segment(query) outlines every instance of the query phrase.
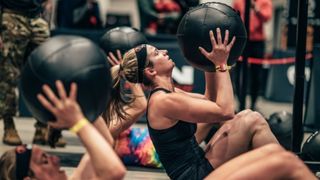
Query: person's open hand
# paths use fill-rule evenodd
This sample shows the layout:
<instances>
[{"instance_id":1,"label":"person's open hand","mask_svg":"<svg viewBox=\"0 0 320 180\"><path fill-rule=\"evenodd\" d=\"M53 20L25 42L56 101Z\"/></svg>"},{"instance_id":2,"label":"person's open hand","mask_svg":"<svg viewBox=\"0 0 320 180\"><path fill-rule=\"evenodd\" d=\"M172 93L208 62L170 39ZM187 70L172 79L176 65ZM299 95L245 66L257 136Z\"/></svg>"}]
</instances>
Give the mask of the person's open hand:
<instances>
[{"instance_id":1,"label":"person's open hand","mask_svg":"<svg viewBox=\"0 0 320 180\"><path fill-rule=\"evenodd\" d=\"M79 105L76 100L77 94L77 85L74 83L71 84L69 95L68 96L66 92L62 82L58 80L57 82L56 80L56 86L58 93L59 97L57 97L50 87L48 85L44 85L43 88L43 94L38 94L37 97L41 104L56 117L56 121L52 122L49 121L48 124L53 127L59 129L67 128L69 129L70 128L80 120L84 118L84 116Z\"/></svg>"},{"instance_id":2,"label":"person's open hand","mask_svg":"<svg viewBox=\"0 0 320 180\"><path fill-rule=\"evenodd\" d=\"M120 50L115 51L117 52L117 57L111 52L109 52L109 56L108 54L107 58L109 62L112 66L119 65L122 61L122 56Z\"/></svg>"},{"instance_id":3,"label":"person's open hand","mask_svg":"<svg viewBox=\"0 0 320 180\"><path fill-rule=\"evenodd\" d=\"M229 32L227 29L225 32L225 36L223 42L222 39L220 27L216 29L217 37L217 41L215 38L212 30L211 29L209 33L212 47L212 50L209 52L204 49L205 48L199 47L199 49L204 56L209 60L214 63L215 66L223 65L227 64L228 57L232 47L234 44L236 38L234 36L232 39L230 43L228 45L229 37Z\"/></svg>"}]
</instances>

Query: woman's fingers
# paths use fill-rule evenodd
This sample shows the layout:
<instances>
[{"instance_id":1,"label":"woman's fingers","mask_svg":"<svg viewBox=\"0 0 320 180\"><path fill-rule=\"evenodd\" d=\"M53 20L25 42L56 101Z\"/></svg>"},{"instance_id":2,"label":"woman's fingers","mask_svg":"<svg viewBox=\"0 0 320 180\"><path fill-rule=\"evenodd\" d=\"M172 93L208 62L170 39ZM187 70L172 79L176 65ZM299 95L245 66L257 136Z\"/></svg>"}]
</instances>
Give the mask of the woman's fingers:
<instances>
[{"instance_id":1,"label":"woman's fingers","mask_svg":"<svg viewBox=\"0 0 320 180\"><path fill-rule=\"evenodd\" d=\"M76 101L77 97L77 84L75 83L71 83L70 87L71 85L70 89L69 98L74 101Z\"/></svg>"},{"instance_id":2,"label":"woman's fingers","mask_svg":"<svg viewBox=\"0 0 320 180\"><path fill-rule=\"evenodd\" d=\"M56 113L56 109L55 108L42 94L38 94L37 97L37 98L44 107L52 113L54 114Z\"/></svg>"},{"instance_id":3,"label":"woman's fingers","mask_svg":"<svg viewBox=\"0 0 320 180\"><path fill-rule=\"evenodd\" d=\"M217 43L212 30L209 31L209 32L211 43L213 48L216 47Z\"/></svg>"},{"instance_id":4,"label":"woman's fingers","mask_svg":"<svg viewBox=\"0 0 320 180\"><path fill-rule=\"evenodd\" d=\"M58 91L59 97L60 95L61 100L65 100L67 97L67 96L63 83L59 80L56 81L56 86Z\"/></svg>"},{"instance_id":5,"label":"woman's fingers","mask_svg":"<svg viewBox=\"0 0 320 180\"><path fill-rule=\"evenodd\" d=\"M234 44L236 40L236 38L237 37L233 36L232 41L227 45L227 49L230 51Z\"/></svg>"},{"instance_id":6,"label":"woman's fingers","mask_svg":"<svg viewBox=\"0 0 320 180\"><path fill-rule=\"evenodd\" d=\"M122 61L122 55L120 50L115 51L117 52L117 55L119 63Z\"/></svg>"},{"instance_id":7,"label":"woman's fingers","mask_svg":"<svg viewBox=\"0 0 320 180\"><path fill-rule=\"evenodd\" d=\"M115 66L116 64L108 55L107 58L109 62L112 66Z\"/></svg>"},{"instance_id":8,"label":"woman's fingers","mask_svg":"<svg viewBox=\"0 0 320 180\"><path fill-rule=\"evenodd\" d=\"M45 86L44 84L42 88L44 92L44 93L53 104L53 105L57 107L58 105L59 107L60 101L49 86L45 84Z\"/></svg>"},{"instance_id":9,"label":"woman's fingers","mask_svg":"<svg viewBox=\"0 0 320 180\"><path fill-rule=\"evenodd\" d=\"M200 52L208 59L210 59L209 56L209 54L204 48L200 47L199 48Z\"/></svg>"},{"instance_id":10,"label":"woman's fingers","mask_svg":"<svg viewBox=\"0 0 320 180\"><path fill-rule=\"evenodd\" d=\"M225 33L224 43L223 43L226 47L228 45L229 37L229 30L226 30Z\"/></svg>"},{"instance_id":11,"label":"woman's fingers","mask_svg":"<svg viewBox=\"0 0 320 180\"><path fill-rule=\"evenodd\" d=\"M221 32L220 28L218 28L216 29L217 35L217 40L218 44L222 44L222 41Z\"/></svg>"},{"instance_id":12,"label":"woman's fingers","mask_svg":"<svg viewBox=\"0 0 320 180\"><path fill-rule=\"evenodd\" d=\"M115 64L119 64L119 61L112 52L109 52L109 56L111 59Z\"/></svg>"}]
</instances>

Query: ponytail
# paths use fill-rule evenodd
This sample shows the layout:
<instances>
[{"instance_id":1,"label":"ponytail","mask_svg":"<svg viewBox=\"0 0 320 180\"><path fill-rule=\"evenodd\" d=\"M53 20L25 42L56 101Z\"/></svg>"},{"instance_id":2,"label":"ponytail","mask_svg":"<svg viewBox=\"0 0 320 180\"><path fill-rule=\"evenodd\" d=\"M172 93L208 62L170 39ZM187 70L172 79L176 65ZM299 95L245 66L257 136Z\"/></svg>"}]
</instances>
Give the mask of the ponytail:
<instances>
[{"instance_id":1,"label":"ponytail","mask_svg":"<svg viewBox=\"0 0 320 180\"><path fill-rule=\"evenodd\" d=\"M125 110L125 106L129 106L134 100L130 95L126 94L121 86L122 86L121 79L125 79L123 73L122 69L120 64L116 65L111 68L111 73L112 77L113 85L111 92L111 98L108 103L107 108L105 112L103 112L102 116L106 122L109 127L111 121L116 119L118 121L122 120L126 120L130 118L130 116Z\"/></svg>"}]
</instances>

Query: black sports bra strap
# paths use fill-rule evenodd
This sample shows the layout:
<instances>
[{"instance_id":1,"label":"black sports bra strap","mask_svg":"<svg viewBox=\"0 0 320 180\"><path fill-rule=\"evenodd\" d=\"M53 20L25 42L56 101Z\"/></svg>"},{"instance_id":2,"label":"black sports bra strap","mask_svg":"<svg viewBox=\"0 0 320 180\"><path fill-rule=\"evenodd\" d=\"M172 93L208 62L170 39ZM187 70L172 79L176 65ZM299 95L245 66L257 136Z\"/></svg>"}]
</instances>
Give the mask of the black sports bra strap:
<instances>
[{"instance_id":1,"label":"black sports bra strap","mask_svg":"<svg viewBox=\"0 0 320 180\"><path fill-rule=\"evenodd\" d=\"M148 99L148 103L146 111L147 123L149 126L148 115L149 105L149 101L151 97L151 95L158 91L163 91L167 93L171 93L172 92L164 88L156 88L152 90L149 95Z\"/></svg>"},{"instance_id":2,"label":"black sports bra strap","mask_svg":"<svg viewBox=\"0 0 320 180\"><path fill-rule=\"evenodd\" d=\"M171 93L172 92L164 88L155 88L157 89L153 89L150 93L149 97L150 99L151 95L158 91L163 91L167 93Z\"/></svg>"}]
</instances>

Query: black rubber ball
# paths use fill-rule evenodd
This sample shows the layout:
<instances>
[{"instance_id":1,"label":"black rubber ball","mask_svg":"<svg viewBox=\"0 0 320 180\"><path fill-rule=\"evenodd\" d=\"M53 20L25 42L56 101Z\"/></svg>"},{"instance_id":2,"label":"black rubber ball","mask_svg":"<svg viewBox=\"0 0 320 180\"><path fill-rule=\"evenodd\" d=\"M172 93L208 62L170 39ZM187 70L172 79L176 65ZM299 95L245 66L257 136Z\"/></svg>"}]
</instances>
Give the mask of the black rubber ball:
<instances>
[{"instance_id":1,"label":"black rubber ball","mask_svg":"<svg viewBox=\"0 0 320 180\"><path fill-rule=\"evenodd\" d=\"M303 155L306 157L306 160L315 161L320 161L320 135L319 131L316 131L316 132L309 136L305 143L304 144L302 150Z\"/></svg>"},{"instance_id":2,"label":"black rubber ball","mask_svg":"<svg viewBox=\"0 0 320 180\"><path fill-rule=\"evenodd\" d=\"M289 150L291 149L292 129L292 114L288 112L284 111L279 111L281 112L276 112L269 116L268 123L269 125L271 130L278 140L281 145L286 149Z\"/></svg>"},{"instance_id":3,"label":"black rubber ball","mask_svg":"<svg viewBox=\"0 0 320 180\"><path fill-rule=\"evenodd\" d=\"M214 71L215 69L213 63L206 59L201 53L198 48L200 46L207 50L207 51L211 51L212 48L209 36L209 31L212 29L216 38L216 28L221 28L222 38L224 39L225 30L229 30L229 43L234 35L236 37L236 41L231 50L230 55L228 59L228 65L233 65L242 53L243 49L244 50L247 38L247 33L244 25L242 20L238 13L231 7L225 4L217 2L208 2L200 5L188 11L183 17L179 24L177 32L177 37L179 45L187 61L193 66L198 69L206 71Z\"/></svg>"},{"instance_id":4,"label":"black rubber ball","mask_svg":"<svg viewBox=\"0 0 320 180\"><path fill-rule=\"evenodd\" d=\"M106 108L111 88L111 79L110 72L105 53L95 44L91 41L85 38L76 36L55 36L44 43L31 53L21 75L21 80L19 84L20 91L28 109L36 119L44 123L55 119L51 113L43 108L37 98L37 94L42 92L42 85L47 84L57 93L55 85L55 80L61 80L66 88L67 92L69 92L71 82L76 82L78 86L78 90L77 99L85 116L91 121L94 121Z\"/></svg>"},{"instance_id":5,"label":"black rubber ball","mask_svg":"<svg viewBox=\"0 0 320 180\"><path fill-rule=\"evenodd\" d=\"M127 51L134 47L141 44L145 44L147 43L147 39L145 38L144 34L133 28L124 26L122 27L117 27L110 30L105 33L100 40L100 46L104 51L107 55L110 52L116 54L116 50L119 49L123 55L126 51Z\"/></svg>"}]
</instances>

